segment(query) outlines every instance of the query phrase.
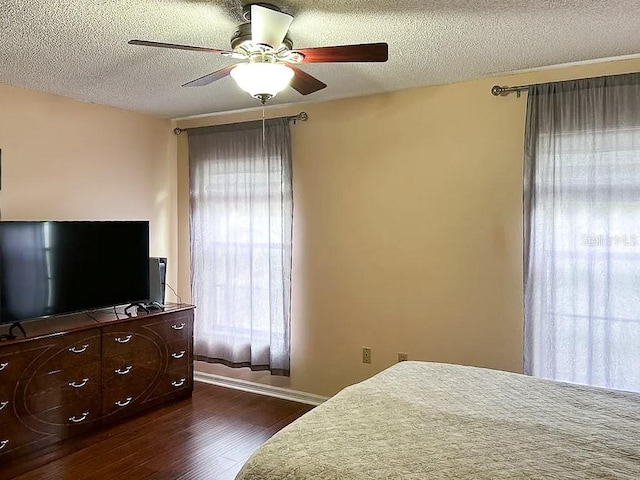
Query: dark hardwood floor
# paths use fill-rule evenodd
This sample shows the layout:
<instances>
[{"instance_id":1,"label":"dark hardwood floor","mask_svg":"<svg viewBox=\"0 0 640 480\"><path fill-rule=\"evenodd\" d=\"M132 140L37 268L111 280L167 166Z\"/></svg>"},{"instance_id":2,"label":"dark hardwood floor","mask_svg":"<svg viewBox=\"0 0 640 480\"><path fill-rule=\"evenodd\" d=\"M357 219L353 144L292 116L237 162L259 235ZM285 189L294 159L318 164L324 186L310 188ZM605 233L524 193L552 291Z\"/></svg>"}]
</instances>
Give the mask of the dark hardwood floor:
<instances>
[{"instance_id":1,"label":"dark hardwood floor","mask_svg":"<svg viewBox=\"0 0 640 480\"><path fill-rule=\"evenodd\" d=\"M232 480L253 451L280 429L313 408L308 405L195 382L193 397L153 411L135 419L68 442L52 451L33 459L0 465L0 478L20 480L82 480L87 479L126 480Z\"/></svg>"}]
</instances>

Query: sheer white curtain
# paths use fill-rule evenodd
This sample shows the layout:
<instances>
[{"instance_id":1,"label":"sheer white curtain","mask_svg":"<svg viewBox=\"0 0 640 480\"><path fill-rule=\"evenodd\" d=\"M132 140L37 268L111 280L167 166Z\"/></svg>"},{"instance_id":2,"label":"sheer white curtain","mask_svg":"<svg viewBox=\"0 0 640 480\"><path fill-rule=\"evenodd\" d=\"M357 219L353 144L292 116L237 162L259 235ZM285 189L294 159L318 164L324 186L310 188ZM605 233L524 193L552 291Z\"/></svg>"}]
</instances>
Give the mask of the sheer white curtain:
<instances>
[{"instance_id":1,"label":"sheer white curtain","mask_svg":"<svg viewBox=\"0 0 640 480\"><path fill-rule=\"evenodd\" d=\"M548 84L533 87L529 89L525 150L524 226L525 230L525 373L565 381L628 390L640 391L640 75L633 74Z\"/></svg>"},{"instance_id":2,"label":"sheer white curtain","mask_svg":"<svg viewBox=\"0 0 640 480\"><path fill-rule=\"evenodd\" d=\"M192 299L195 305L194 350L196 359L238 367L249 367L254 370L270 370L273 374L288 375L290 351L290 290L292 234L292 189L290 135L288 119L267 120L264 131L261 122L255 122L189 130L191 266Z\"/></svg>"}]
</instances>

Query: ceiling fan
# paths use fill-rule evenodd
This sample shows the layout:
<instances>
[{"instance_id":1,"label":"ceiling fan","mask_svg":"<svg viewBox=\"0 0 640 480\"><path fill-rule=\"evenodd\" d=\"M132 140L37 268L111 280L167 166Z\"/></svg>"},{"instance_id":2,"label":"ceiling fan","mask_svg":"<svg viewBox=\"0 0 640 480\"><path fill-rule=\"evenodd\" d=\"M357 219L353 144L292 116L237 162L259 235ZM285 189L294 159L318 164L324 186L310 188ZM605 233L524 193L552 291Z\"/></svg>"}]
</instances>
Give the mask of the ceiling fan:
<instances>
[{"instance_id":1,"label":"ceiling fan","mask_svg":"<svg viewBox=\"0 0 640 480\"><path fill-rule=\"evenodd\" d=\"M236 27L231 39L231 50L227 50L140 40L130 40L128 44L213 53L245 61L218 70L186 83L184 87L204 86L230 75L243 90L264 103L289 85L304 96L326 88L326 84L297 67L296 64L313 63L358 62L385 62L388 58L388 43L376 43L296 49L287 34L294 17L283 12L271 4L256 3L244 6L243 15L247 22Z\"/></svg>"}]
</instances>

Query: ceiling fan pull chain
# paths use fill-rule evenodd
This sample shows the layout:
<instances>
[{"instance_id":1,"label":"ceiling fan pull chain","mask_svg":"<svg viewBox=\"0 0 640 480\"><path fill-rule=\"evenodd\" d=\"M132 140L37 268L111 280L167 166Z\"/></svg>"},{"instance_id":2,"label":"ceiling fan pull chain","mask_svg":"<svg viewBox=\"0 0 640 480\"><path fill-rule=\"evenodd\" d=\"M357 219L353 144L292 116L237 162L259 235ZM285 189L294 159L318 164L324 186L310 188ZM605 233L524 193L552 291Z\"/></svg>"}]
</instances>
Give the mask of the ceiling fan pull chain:
<instances>
[{"instance_id":1,"label":"ceiling fan pull chain","mask_svg":"<svg viewBox=\"0 0 640 480\"><path fill-rule=\"evenodd\" d=\"M263 157L265 157L266 159L265 140L265 109L263 105L262 110L262 143Z\"/></svg>"}]
</instances>

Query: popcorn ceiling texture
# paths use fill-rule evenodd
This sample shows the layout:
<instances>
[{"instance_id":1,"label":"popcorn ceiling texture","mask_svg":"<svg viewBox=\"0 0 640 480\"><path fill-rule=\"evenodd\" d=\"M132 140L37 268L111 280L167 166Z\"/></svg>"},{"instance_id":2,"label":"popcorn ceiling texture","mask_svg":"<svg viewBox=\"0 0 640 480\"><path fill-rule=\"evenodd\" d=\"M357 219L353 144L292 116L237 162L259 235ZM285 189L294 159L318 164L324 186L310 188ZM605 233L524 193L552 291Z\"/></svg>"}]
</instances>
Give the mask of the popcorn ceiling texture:
<instances>
[{"instance_id":1,"label":"popcorn ceiling texture","mask_svg":"<svg viewBox=\"0 0 640 480\"><path fill-rule=\"evenodd\" d=\"M295 48L386 41L390 48L390 60L384 64L314 64L301 67L329 85L326 89L305 97L289 88L268 103L273 104L319 101L467 80L488 75L564 63L640 53L640 2L636 0L482 0L284 0L271 1L296 17L289 32ZM179 85L230 64L230 59L211 54L127 45L131 38L229 49L230 34L241 20L242 2L231 0L0 0L0 82L164 117L175 117L256 107L259 103L240 90L230 77L200 88L184 88Z\"/></svg>"}]
</instances>

